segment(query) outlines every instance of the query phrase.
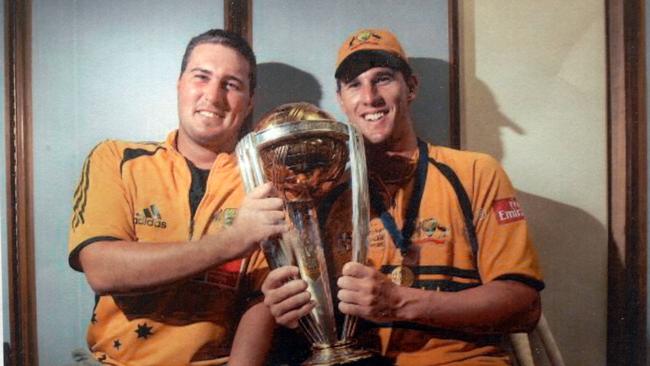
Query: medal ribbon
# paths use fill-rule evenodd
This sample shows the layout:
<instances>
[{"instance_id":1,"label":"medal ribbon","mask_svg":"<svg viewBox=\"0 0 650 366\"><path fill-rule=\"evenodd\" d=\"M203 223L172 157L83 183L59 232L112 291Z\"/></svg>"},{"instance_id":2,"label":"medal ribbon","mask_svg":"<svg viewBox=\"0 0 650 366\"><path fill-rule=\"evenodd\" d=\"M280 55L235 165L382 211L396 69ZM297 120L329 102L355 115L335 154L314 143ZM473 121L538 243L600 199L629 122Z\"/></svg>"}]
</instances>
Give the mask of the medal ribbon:
<instances>
[{"instance_id":1,"label":"medal ribbon","mask_svg":"<svg viewBox=\"0 0 650 366\"><path fill-rule=\"evenodd\" d=\"M388 211L380 195L376 193L377 189L376 185L371 182L371 203L373 210L380 214L380 218L384 226L392 237L394 243L404 257L405 256L411 243L411 237L415 228L415 223L419 210L424 188L428 167L428 151L426 143L418 139L418 144L419 154L416 171L416 179L413 191L408 203L405 221L401 232L397 227L394 217Z\"/></svg>"}]
</instances>

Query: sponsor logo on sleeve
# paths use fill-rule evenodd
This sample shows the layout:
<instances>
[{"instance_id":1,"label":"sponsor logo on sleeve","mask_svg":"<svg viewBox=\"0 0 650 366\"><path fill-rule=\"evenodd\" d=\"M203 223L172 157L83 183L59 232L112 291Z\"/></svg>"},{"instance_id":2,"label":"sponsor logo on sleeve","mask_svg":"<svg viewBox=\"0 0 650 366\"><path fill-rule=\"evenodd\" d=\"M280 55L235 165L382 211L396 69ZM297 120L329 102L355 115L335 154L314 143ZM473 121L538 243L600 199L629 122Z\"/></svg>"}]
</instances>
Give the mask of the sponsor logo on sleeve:
<instances>
[{"instance_id":1,"label":"sponsor logo on sleeve","mask_svg":"<svg viewBox=\"0 0 650 366\"><path fill-rule=\"evenodd\" d=\"M493 209L497 220L499 224L504 224L526 219L525 218L524 214L516 198L512 197L513 198L507 198L494 201L493 205Z\"/></svg>"}]
</instances>

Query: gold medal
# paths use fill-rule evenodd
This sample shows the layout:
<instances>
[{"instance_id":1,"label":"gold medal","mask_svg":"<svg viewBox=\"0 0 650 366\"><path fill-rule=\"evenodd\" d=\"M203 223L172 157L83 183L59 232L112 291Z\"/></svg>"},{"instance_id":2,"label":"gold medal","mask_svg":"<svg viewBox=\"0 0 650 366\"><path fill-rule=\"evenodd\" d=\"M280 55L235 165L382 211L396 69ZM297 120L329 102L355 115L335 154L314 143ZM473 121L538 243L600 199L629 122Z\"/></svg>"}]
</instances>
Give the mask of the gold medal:
<instances>
[{"instance_id":1,"label":"gold medal","mask_svg":"<svg viewBox=\"0 0 650 366\"><path fill-rule=\"evenodd\" d=\"M391 280L393 283L407 287L409 287L413 285L415 277L413 271L409 267L402 265L397 265L390 274Z\"/></svg>"}]
</instances>

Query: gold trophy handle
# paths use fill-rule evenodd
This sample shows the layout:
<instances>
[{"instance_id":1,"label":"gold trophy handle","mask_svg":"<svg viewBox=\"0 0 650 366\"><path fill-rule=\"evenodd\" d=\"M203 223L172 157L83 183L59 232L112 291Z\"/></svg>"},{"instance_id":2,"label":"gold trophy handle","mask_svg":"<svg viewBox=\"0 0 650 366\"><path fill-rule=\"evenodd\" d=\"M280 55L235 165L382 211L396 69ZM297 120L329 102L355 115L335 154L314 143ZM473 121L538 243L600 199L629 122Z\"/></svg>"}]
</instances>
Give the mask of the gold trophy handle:
<instances>
[{"instance_id":1,"label":"gold trophy handle","mask_svg":"<svg viewBox=\"0 0 650 366\"><path fill-rule=\"evenodd\" d=\"M353 212L352 213L353 230L352 237L352 261L365 264L367 257L367 247L369 215L369 199L365 151L362 135L349 123L349 137L348 141L350 158L352 201ZM358 320L356 316L344 316L343 329L341 337L343 341L349 341L356 331L356 327Z\"/></svg>"}]
</instances>

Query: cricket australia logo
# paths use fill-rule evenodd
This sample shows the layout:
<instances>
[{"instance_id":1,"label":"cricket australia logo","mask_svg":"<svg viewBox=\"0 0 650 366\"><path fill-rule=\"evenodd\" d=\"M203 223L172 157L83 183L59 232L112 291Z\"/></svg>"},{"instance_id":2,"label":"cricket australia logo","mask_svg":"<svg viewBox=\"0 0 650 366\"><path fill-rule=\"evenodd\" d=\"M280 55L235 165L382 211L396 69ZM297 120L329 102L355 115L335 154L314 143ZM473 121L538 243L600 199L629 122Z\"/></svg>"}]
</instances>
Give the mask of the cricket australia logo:
<instances>
[{"instance_id":1,"label":"cricket australia logo","mask_svg":"<svg viewBox=\"0 0 650 366\"><path fill-rule=\"evenodd\" d=\"M137 212L134 216L133 221L135 225L141 225L153 227L158 228L165 229L167 225L166 221L163 220L157 207L154 203L148 207L144 208L141 212Z\"/></svg>"},{"instance_id":2,"label":"cricket australia logo","mask_svg":"<svg viewBox=\"0 0 650 366\"><path fill-rule=\"evenodd\" d=\"M363 44L366 43L378 44L378 42L382 37L367 30L362 30L355 35L350 41L347 47L351 50L358 47Z\"/></svg>"},{"instance_id":3,"label":"cricket australia logo","mask_svg":"<svg viewBox=\"0 0 650 366\"><path fill-rule=\"evenodd\" d=\"M228 226L232 225L237 214L237 209L233 208L224 208L226 209L221 209L214 214L212 219L218 226L216 227L221 227Z\"/></svg>"},{"instance_id":4,"label":"cricket australia logo","mask_svg":"<svg viewBox=\"0 0 650 366\"><path fill-rule=\"evenodd\" d=\"M422 233L425 238L439 244L444 244L450 235L450 231L447 227L440 224L437 219L433 218L429 218L420 222L418 226Z\"/></svg>"}]
</instances>

